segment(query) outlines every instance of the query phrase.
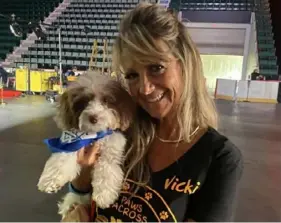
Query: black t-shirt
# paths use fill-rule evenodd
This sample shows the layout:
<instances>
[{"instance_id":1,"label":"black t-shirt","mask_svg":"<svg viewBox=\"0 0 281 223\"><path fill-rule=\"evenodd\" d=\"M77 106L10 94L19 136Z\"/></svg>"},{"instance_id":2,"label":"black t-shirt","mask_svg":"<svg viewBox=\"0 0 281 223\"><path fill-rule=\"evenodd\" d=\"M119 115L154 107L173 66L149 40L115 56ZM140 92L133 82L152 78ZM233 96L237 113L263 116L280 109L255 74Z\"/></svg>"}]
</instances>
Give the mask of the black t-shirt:
<instances>
[{"instance_id":1,"label":"black t-shirt","mask_svg":"<svg viewBox=\"0 0 281 223\"><path fill-rule=\"evenodd\" d=\"M140 188L136 194L131 194L130 189L135 182L129 180L124 184L122 192L118 200L109 209L97 209L96 217L95 221L104 222L180 222L192 219L197 222L202 221L230 221L232 214L238 180L240 179L243 167L242 155L238 149L225 137L221 135L215 130L210 128L193 147L175 162L166 168L160 171L152 173L151 182L146 186Z\"/></svg>"}]
</instances>

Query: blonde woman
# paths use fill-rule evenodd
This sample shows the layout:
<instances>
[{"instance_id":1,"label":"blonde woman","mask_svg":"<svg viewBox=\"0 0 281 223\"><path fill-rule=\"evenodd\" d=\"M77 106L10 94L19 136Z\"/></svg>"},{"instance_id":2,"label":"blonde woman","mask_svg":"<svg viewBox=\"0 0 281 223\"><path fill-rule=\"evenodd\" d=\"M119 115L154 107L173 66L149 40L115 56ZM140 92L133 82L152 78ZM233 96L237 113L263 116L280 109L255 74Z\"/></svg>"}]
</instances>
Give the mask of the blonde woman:
<instances>
[{"instance_id":1,"label":"blonde woman","mask_svg":"<svg viewBox=\"0 0 281 223\"><path fill-rule=\"evenodd\" d=\"M129 92L139 105L138 115L129 133L130 141L127 152L125 169L127 176L120 198L110 208L102 210L88 204L78 205L71 209L63 221L98 221L149 222L202 221L230 221L231 219L238 181L241 177L243 164L241 153L228 139L217 132L217 113L212 100L208 94L205 84L200 56L185 27L172 12L158 5L143 3L126 14L120 25L120 31L115 43L113 60L116 72L122 74L128 87ZM97 158L98 148L94 147L80 150L77 161L85 166L84 173L71 184L71 191L79 196L87 196L91 189L89 175L87 168L95 163Z\"/></svg>"}]
</instances>

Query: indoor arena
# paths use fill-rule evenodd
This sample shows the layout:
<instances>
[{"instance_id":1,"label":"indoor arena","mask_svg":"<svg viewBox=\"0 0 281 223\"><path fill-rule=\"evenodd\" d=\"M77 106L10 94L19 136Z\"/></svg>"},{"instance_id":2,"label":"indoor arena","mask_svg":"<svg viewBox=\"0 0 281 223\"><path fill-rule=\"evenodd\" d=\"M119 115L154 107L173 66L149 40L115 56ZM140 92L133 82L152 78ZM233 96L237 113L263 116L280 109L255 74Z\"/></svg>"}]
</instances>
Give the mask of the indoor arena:
<instances>
[{"instance_id":1,"label":"indoor arena","mask_svg":"<svg viewBox=\"0 0 281 223\"><path fill-rule=\"evenodd\" d=\"M0 222L53 222L66 221L141 222L222 221L245 222L281 222L281 122L281 28L280 24L281 0L154 0L144 2L140 0L1 0L0 15ZM161 78L173 76L168 74L169 66L158 58L153 58L160 64L142 65L155 56L146 51L159 40L171 40L179 30L184 30L171 45L171 55L181 55L175 61L188 61L181 68L182 83L172 86L174 76L162 83ZM91 169L90 190L78 189L78 178L83 176L81 156L88 157L87 147L100 144L97 160L86 167ZM212 141L200 147L201 135L206 138L205 128L227 141L233 151L223 150L218 154L201 152L187 160L196 150L209 151L219 150ZM130 192L131 185L139 185L127 176L128 166L133 168L131 174L136 173L151 177L136 193ZM89 218L67 217L80 205L84 207ZM210 130L212 115L211 101L217 109L217 130ZM179 124L170 128L170 134L165 134L163 124L171 115L173 123L180 119ZM153 33L157 40L144 37L156 23ZM144 61L136 56L130 61L131 52L146 55ZM188 35L192 38L188 46L179 41ZM231 167L232 158L226 159L236 150L236 162ZM162 37L168 29L175 31L166 38ZM160 28L160 21L166 14L167 18ZM173 100L170 111L164 111ZM180 26L171 25L173 18ZM165 168L157 168L163 160ZM118 61L119 66L113 66L113 61ZM143 15L141 7L147 7ZM172 116L173 108L178 116ZM135 14L126 15L136 9ZM179 137L175 141L168 137ZM163 173L166 177L161 185ZM156 20L148 20L155 15ZM199 84L201 73L203 82ZM162 34L156 33L163 28ZM185 89L180 94L178 89Z\"/></svg>"}]
</instances>

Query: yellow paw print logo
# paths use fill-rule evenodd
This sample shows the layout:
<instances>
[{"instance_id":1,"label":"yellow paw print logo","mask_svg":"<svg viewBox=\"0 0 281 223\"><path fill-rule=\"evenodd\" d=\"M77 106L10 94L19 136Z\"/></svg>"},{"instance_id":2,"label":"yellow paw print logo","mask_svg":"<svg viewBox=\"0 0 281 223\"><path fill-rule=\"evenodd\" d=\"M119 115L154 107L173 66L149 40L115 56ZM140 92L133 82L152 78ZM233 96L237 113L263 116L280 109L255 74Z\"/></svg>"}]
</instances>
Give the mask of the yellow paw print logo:
<instances>
[{"instance_id":1,"label":"yellow paw print logo","mask_svg":"<svg viewBox=\"0 0 281 223\"><path fill-rule=\"evenodd\" d=\"M160 218L160 219L164 220L168 219L169 216L167 212L165 211L163 211L159 214Z\"/></svg>"},{"instance_id":2,"label":"yellow paw print logo","mask_svg":"<svg viewBox=\"0 0 281 223\"><path fill-rule=\"evenodd\" d=\"M149 201L151 198L152 200L152 193L151 192L147 192L146 194L145 192L145 199Z\"/></svg>"},{"instance_id":3,"label":"yellow paw print logo","mask_svg":"<svg viewBox=\"0 0 281 223\"><path fill-rule=\"evenodd\" d=\"M124 191L128 191L130 188L130 184L127 182L126 181L123 185L123 189Z\"/></svg>"}]
</instances>

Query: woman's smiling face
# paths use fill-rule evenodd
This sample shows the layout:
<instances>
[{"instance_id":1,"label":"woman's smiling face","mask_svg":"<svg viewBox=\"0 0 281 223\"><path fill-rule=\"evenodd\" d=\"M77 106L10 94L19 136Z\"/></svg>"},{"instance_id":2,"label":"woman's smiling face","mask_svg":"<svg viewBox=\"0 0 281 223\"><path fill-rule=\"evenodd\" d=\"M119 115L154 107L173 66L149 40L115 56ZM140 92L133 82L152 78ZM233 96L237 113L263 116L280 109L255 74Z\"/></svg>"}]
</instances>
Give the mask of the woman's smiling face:
<instances>
[{"instance_id":1,"label":"woman's smiling face","mask_svg":"<svg viewBox=\"0 0 281 223\"><path fill-rule=\"evenodd\" d=\"M166 117L170 114L174 114L176 107L179 103L180 98L183 90L183 79L181 73L181 67L177 59L173 55L168 55L169 59L169 62L162 62L145 65L136 62L128 63L125 69L125 77L129 86L129 90L132 96L139 104L144 109L153 117L157 119L162 119Z\"/></svg>"}]
</instances>

